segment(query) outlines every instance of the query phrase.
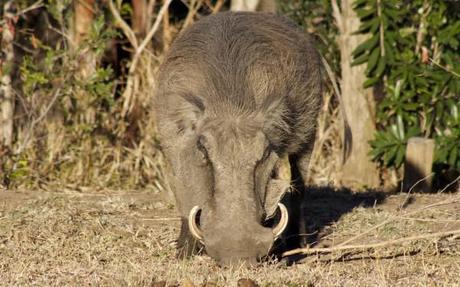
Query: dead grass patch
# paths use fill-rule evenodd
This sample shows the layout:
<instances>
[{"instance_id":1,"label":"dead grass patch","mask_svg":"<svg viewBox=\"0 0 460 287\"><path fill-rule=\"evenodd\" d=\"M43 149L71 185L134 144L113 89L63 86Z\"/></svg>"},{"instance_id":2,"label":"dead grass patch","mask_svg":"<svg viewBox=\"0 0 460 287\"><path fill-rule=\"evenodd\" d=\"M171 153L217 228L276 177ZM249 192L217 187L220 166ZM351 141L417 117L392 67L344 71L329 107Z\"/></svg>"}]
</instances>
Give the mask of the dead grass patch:
<instances>
[{"instance_id":1,"label":"dead grass patch","mask_svg":"<svg viewBox=\"0 0 460 287\"><path fill-rule=\"evenodd\" d=\"M219 268L208 256L196 256L188 260L175 260L175 240L179 227L176 215L172 207L160 202L158 194L125 192L93 193L69 192L15 192L7 191L0 194L0 283L9 286L86 286L152 286L153 282L166 281L167 285L178 285L187 279L196 284L214 283L220 286L235 286L240 278L250 278L262 286L435 286L460 286L460 236L440 240L434 239L421 240L380 250L350 254L312 255L305 258L308 262L288 266L283 262L278 263L266 262L255 268L236 266L229 268ZM460 227L460 203L448 205L442 205L414 214L409 218L400 217L356 240L353 244L367 244L424 233L445 231ZM330 226L330 233L317 243L316 247L335 246L393 217L404 196L391 196L381 204L371 208L358 207L346 214ZM415 195L415 200L405 208L407 213L433 202L458 198L458 194L444 195Z\"/></svg>"}]
</instances>

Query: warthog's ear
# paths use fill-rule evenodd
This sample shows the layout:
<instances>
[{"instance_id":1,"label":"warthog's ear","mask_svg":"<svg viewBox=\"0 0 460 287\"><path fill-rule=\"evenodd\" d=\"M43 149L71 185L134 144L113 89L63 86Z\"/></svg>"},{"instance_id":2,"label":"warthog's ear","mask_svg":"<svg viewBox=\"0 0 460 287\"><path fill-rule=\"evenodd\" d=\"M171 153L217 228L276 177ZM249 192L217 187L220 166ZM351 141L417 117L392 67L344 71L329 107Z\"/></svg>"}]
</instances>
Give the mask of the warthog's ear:
<instances>
[{"instance_id":1,"label":"warthog's ear","mask_svg":"<svg viewBox=\"0 0 460 287\"><path fill-rule=\"evenodd\" d=\"M181 96L178 104L175 110L176 115L173 117L177 119L176 123L179 131L179 133L185 133L188 131L193 131L196 127L199 120L202 116L204 112L205 108L204 102L198 97L190 94L186 94Z\"/></svg>"},{"instance_id":2,"label":"warthog's ear","mask_svg":"<svg viewBox=\"0 0 460 287\"><path fill-rule=\"evenodd\" d=\"M283 196L286 192L290 191L291 176L291 172L289 160L287 153L278 162L275 168L274 173L274 178L270 179L267 187L265 201L265 210L267 214L267 218L274 216L276 210L279 202Z\"/></svg>"},{"instance_id":3,"label":"warthog's ear","mask_svg":"<svg viewBox=\"0 0 460 287\"><path fill-rule=\"evenodd\" d=\"M269 99L263 104L262 108L264 120L263 126L264 132L267 136L270 143L274 146L276 150L284 150L286 143L286 139L290 138L291 128L289 114L285 101L282 99Z\"/></svg>"}]
</instances>

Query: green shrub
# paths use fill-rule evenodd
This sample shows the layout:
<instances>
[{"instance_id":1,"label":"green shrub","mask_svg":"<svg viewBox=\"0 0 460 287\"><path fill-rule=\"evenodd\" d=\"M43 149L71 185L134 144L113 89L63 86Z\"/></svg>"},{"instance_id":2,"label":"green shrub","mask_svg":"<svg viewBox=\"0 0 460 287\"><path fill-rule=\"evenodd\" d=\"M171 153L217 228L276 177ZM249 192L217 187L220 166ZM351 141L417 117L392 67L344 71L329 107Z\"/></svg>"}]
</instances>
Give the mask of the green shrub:
<instances>
[{"instance_id":1,"label":"green shrub","mask_svg":"<svg viewBox=\"0 0 460 287\"><path fill-rule=\"evenodd\" d=\"M436 142L435 163L446 165L451 169L460 170L460 118L459 114L460 104L460 17L458 3L446 1L432 1L420 0L405 2L398 1L358 0L354 4L362 23L358 33L370 34L370 38L357 47L353 54L355 64L367 64L366 73L368 79L363 86L371 86L382 82L385 96L378 106L377 122L380 128L371 144L373 148L371 154L375 160L381 161L385 166L398 167L403 163L405 147L409 138L415 136L434 138Z\"/></svg>"},{"instance_id":2,"label":"green shrub","mask_svg":"<svg viewBox=\"0 0 460 287\"><path fill-rule=\"evenodd\" d=\"M370 155L385 167L396 168L400 167L404 161L406 144L409 138L415 136L434 138L436 143L435 164L444 166L448 169L460 171L460 5L458 1L428 0L401 1L396 0L355 0L354 8L362 23L357 33L368 35L367 39L353 51L353 65L366 65L366 75L368 79L362 84L366 87L374 87L382 92L383 96L377 100L377 121L378 131L371 144L372 150ZM278 0L282 12L316 36L319 49L339 76L340 53L335 42L339 33L335 26L330 1L316 0L296 0L292 1Z\"/></svg>"}]
</instances>

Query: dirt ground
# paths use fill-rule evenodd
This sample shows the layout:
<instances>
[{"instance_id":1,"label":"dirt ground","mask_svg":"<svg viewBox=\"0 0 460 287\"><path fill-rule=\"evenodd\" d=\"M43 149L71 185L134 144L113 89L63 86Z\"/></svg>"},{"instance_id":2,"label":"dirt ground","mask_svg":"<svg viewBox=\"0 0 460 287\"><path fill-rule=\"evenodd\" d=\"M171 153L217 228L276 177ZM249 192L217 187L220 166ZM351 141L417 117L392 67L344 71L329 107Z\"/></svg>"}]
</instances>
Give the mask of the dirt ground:
<instances>
[{"instance_id":1,"label":"dirt ground","mask_svg":"<svg viewBox=\"0 0 460 287\"><path fill-rule=\"evenodd\" d=\"M304 256L292 256L277 262L267 262L255 267L235 266L221 269L207 256L196 256L187 260L176 260L175 255L175 241L179 228L177 215L171 205L163 202L158 194L151 192L125 191L76 191L58 188L53 191L0 191L0 286L162 286L159 281L165 281L168 286L192 286L185 283L188 279L197 286L213 283L219 286L237 286L237 281L242 278L250 278L261 286L460 286L460 235L456 235L416 240L367 250L359 246L351 250ZM456 230L460 230L460 193L423 195L391 194L380 192L357 193L317 188L310 191L303 206L308 217L307 224L309 233L305 235L312 248L333 247L345 242L349 245L364 245L413 236Z\"/></svg>"}]
</instances>

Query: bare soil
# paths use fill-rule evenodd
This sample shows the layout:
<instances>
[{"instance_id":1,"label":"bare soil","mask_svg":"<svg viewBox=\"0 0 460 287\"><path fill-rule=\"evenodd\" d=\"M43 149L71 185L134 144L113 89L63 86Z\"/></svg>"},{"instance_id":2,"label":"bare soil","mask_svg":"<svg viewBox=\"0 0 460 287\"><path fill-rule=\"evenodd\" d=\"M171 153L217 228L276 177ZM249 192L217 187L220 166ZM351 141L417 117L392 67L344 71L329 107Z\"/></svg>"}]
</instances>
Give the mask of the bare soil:
<instances>
[{"instance_id":1,"label":"bare soil","mask_svg":"<svg viewBox=\"0 0 460 287\"><path fill-rule=\"evenodd\" d=\"M327 254L289 257L277 262L266 262L256 267L238 266L220 268L206 255L198 256L185 260L175 259L175 240L179 230L179 223L174 208L161 200L161 196L153 192L123 191L75 191L59 188L53 191L0 191L0 286L164 286L206 286L237 286L238 279L249 278L261 286L460 286L460 236L450 236L413 241L372 250L358 249L346 252L340 251ZM357 193L318 188L310 190L303 205L307 215L308 234L304 235L312 248L336 246L351 238L356 237L349 245L368 244L406 237L460 229L460 194L422 194L412 195L377 192ZM371 229L386 221L380 228Z\"/></svg>"}]
</instances>

